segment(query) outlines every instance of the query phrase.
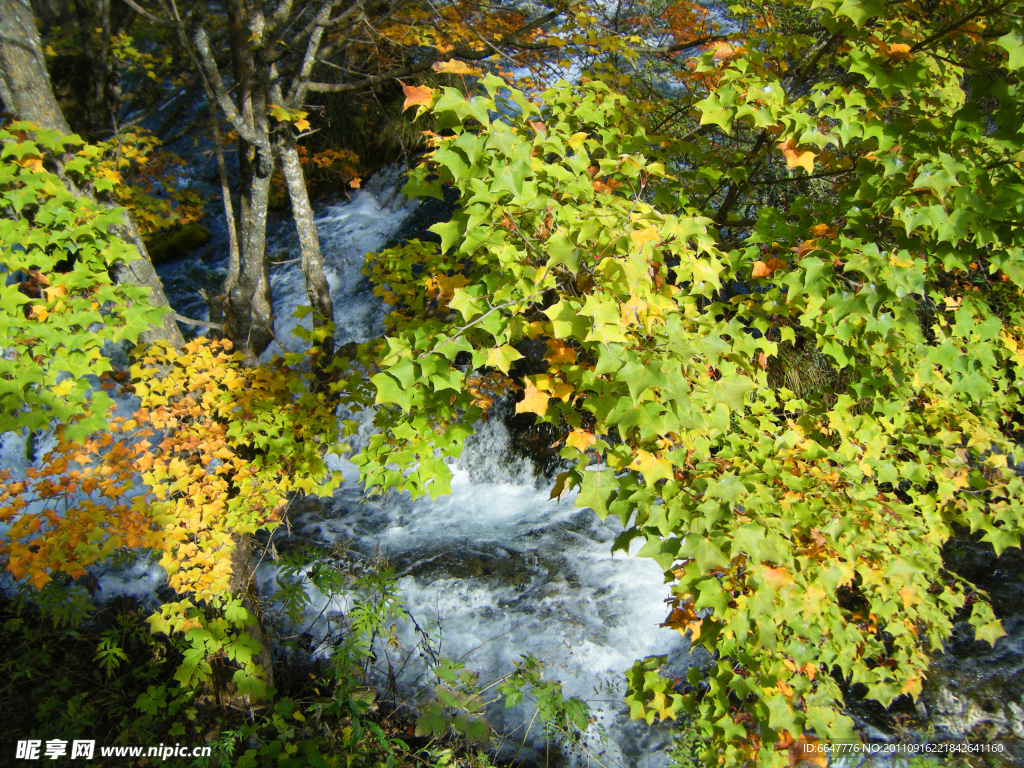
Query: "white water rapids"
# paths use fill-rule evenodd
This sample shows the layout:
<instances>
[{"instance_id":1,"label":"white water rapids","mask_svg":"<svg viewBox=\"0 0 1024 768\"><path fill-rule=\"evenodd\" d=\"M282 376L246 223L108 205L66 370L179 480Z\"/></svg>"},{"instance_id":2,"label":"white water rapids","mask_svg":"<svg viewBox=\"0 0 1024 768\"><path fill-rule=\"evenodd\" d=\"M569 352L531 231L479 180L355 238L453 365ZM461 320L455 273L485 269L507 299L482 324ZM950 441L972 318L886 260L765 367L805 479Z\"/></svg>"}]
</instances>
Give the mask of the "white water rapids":
<instances>
[{"instance_id":1,"label":"white water rapids","mask_svg":"<svg viewBox=\"0 0 1024 768\"><path fill-rule=\"evenodd\" d=\"M405 607L418 626L431 632L442 656L463 661L485 684L512 671L514 661L527 652L548 664L546 678L563 681L566 693L588 700L597 719L575 751L546 743L538 725L525 732L535 713L528 703L506 711L499 704L487 710L487 718L503 742L503 754L536 765L577 765L642 768L667 765L672 732L630 722L622 699L625 669L648 655L669 655L668 675L681 676L691 661L685 641L675 631L659 627L667 613L662 573L653 561L610 552L619 528L615 520L602 524L590 510L575 508L572 495L549 501L546 482L534 476L532 463L517 455L499 409L480 427L453 468L452 494L431 502L396 493L366 502L354 464L336 460L346 482L330 499L298 502L290 513L290 532L279 528L273 539L278 549L305 543L352 552L362 558L385 557L398 576ZM402 175L397 167L381 172L349 200L321 206L316 219L335 308L338 344L367 341L382 334L384 311L361 272L365 254L424 224L422 210L397 193ZM978 723L989 723L1024 740L1024 621L1017 612L1005 622L1010 635L993 648L973 648L940 658L926 696L929 711L922 714L943 734L959 740ZM290 346L294 309L306 301L294 228L282 226L271 237L269 250L275 265L272 274L277 337ZM158 269L175 307L188 316L203 317L197 287L219 285L224 266L213 242L210 249ZM162 569L143 557L131 566L96 568L102 600L125 594L155 603L165 579ZM400 694L414 703L425 699L430 678L416 646L421 638L411 620L397 627L402 649L388 651L388 660L403 670L396 680ZM316 640L325 636L349 607L343 600L330 600L311 590L304 629ZM49 447L44 435L29 450L25 435L0 435L0 464L18 476ZM266 561L257 570L262 595L274 597L277 567ZM1019 604L1024 595L1012 587L1019 569L1007 572L1005 601ZM879 742L893 738L864 723L866 737ZM275 343L264 357L280 351Z\"/></svg>"},{"instance_id":2,"label":"white water rapids","mask_svg":"<svg viewBox=\"0 0 1024 768\"><path fill-rule=\"evenodd\" d=\"M637 658L670 653L685 665L685 643L676 631L658 627L665 617L667 591L660 568L652 561L610 551L619 530L617 522L601 523L591 510L574 508L572 495L555 502L533 474L531 463L511 454L509 433L497 415L480 428L455 466L451 496L413 501L405 494L392 493L379 501L365 502L355 466L342 459L335 464L347 480L328 502L307 501L291 516L293 537L325 545L340 545L366 555L383 554L398 573L405 607L420 627L437 633L442 657L461 660L486 683L513 670L512 662L528 652L547 663L546 677L564 682L566 696L577 695L590 703L596 720L581 751L568 755L570 763L613 766L665 766L671 739L668 731L630 723L622 699L625 672ZM326 206L316 219L334 304L338 343L369 340L382 332L383 311L360 272L365 253L379 249L417 210L396 192L401 180L396 168L377 176L350 201ZM559 747L546 744L538 724L525 733L534 711L527 705L505 711L500 705L487 710L488 721L505 739L505 750L542 765L555 759ZM272 276L278 339L286 340L295 324L290 313L306 300L299 265L290 265ZM414 651L419 639L411 620L400 623L401 660L412 654L397 684L415 698L417 681L424 682L425 661ZM312 636L323 636L346 607L341 601L329 606L325 597L315 594L307 612ZM259 570L261 594L271 597L276 587L276 567L264 563ZM275 241L279 262L298 249L292 234Z\"/></svg>"},{"instance_id":3,"label":"white water rapids","mask_svg":"<svg viewBox=\"0 0 1024 768\"><path fill-rule=\"evenodd\" d=\"M387 653L402 671L397 680L398 693L414 703L423 700L431 682L416 625L431 633L440 656L460 661L479 674L482 686L513 671L513 661L530 653L546 664L545 679L562 681L566 698L576 695L589 702L596 721L572 751L546 740L529 701L506 711L499 702L485 712L505 755L534 765L665 766L672 732L630 722L623 700L625 672L635 660L657 654L672 654L677 675L689 663L683 639L673 630L658 627L667 614L668 589L654 561L610 552L619 529L617 522L601 523L591 510L574 508L574 495L550 501L547 484L534 476L532 463L512 453L500 405L467 444L466 452L453 468L452 494L430 502L394 492L381 499L367 502L354 464L332 458L346 482L330 499L300 501L289 514L290 530L278 529L273 540L279 549L304 542L387 560L398 575L404 606L412 620L400 621L397 632L403 647ZM381 172L350 199L321 207L316 219L335 311L338 344L367 341L383 333L384 310L360 272L366 253L379 250L416 216L419 206L400 195L401 171L396 167ZM292 347L296 307L307 303L294 228L282 225L270 238L271 277L278 339ZM225 264L218 253L204 262L198 253L159 269L174 306L197 318L204 313L195 295L198 284L216 285ZM98 600L127 595L155 604L166 574L144 555L128 566L93 568L99 584ZM349 607L342 598L329 601L310 586L305 632L322 639ZM47 444L38 440L34 451L26 445L26 436L9 433L0 438L0 464L21 476L30 462L38 462ZM261 595L273 600L278 568L269 560L258 567ZM127 397L121 406L126 416L135 403ZM281 351L276 342L264 355L265 359Z\"/></svg>"}]
</instances>

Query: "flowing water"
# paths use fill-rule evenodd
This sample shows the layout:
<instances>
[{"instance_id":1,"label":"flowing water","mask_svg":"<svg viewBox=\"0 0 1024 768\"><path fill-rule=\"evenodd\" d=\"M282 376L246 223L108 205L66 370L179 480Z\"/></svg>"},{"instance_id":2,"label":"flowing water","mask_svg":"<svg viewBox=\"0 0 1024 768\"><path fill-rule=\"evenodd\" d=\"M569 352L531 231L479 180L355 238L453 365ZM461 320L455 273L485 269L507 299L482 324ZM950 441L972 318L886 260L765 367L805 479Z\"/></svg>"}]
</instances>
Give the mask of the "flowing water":
<instances>
[{"instance_id":1,"label":"flowing water","mask_svg":"<svg viewBox=\"0 0 1024 768\"><path fill-rule=\"evenodd\" d=\"M401 694L416 702L425 681L426 661L420 654L421 628L431 634L441 656L462 661L486 683L511 671L514 660L529 652L547 663L546 677L563 681L566 693L588 700L597 720L574 751L549 744L538 727L526 730L534 714L528 704L506 711L498 705L488 710L488 720L504 739L505 753L537 765L666 766L670 732L630 723L622 699L625 669L644 656L669 654L668 674L679 676L693 662L679 633L658 626L666 614L667 586L653 561L610 551L619 528L616 522L601 523L590 510L574 508L574 496L549 500L546 481L520 453L503 417L506 401L482 424L453 468L452 494L436 500L413 500L399 492L366 501L354 465L344 459L331 460L346 480L332 498L296 503L290 513L290 531L278 530L273 539L279 550L306 542L353 552L363 558L385 558L397 573L409 618L398 625L402 649L391 651ZM322 205L316 218L334 303L338 343L366 341L382 333L384 311L360 272L365 254L423 231L441 212L409 203L398 192L401 173L397 166L380 173L350 199ZM998 604L1012 635L990 650L954 641L936 666L915 721L957 739L979 722L1001 733L1024 739L1024 622L1021 618L1023 565L1008 566ZM222 237L201 251L159 270L176 310L201 319L205 310L196 288L216 289L224 270ZM268 240L273 261L272 278L278 338L291 346L292 311L306 302L294 229L280 226ZM102 597L126 594L154 601L164 578L160 568L144 558L127 568L98 569ZM314 595L303 629L322 638L347 608L345 603ZM26 448L24 436L9 434L0 438L0 463L19 472L46 447ZM867 736L882 741L893 737L875 726L886 719L864 712L857 719ZM264 562L257 571L263 595L274 596L277 566ZM992 579L992 566L981 568Z\"/></svg>"},{"instance_id":2,"label":"flowing water","mask_svg":"<svg viewBox=\"0 0 1024 768\"><path fill-rule=\"evenodd\" d=\"M533 463L513 453L502 404L468 442L465 453L454 466L451 496L413 501L403 493L365 503L355 466L343 459L334 464L347 480L331 499L301 502L290 512L291 530L274 535L277 547L289 546L283 538L352 550L365 557L385 556L397 573L409 619L399 624L399 636L410 658L397 682L401 691L415 698L426 664L417 651L418 626L434 634L442 656L463 661L485 683L513 671L513 661L530 652L548 664L545 677L563 681L566 694L588 699L598 719L572 760L614 766L667 764L668 731L631 725L622 700L625 670L643 656L672 654L677 675L688 662L684 641L675 631L658 627L666 615L664 575L654 562L610 551L618 530L616 523L602 523L591 510L575 508L573 495L550 501L547 487L534 473ZM399 194L401 169L391 166L350 198L320 207L316 220L334 305L337 343L363 342L382 334L384 311L361 272L365 254L411 234L422 236L430 216ZM285 226L270 236L268 249L272 262L287 262L271 269L277 338L291 346L295 307L307 304L294 229ZM528 705L507 711L493 706L486 715L513 755L538 764L554 761L559 753L536 725L526 734L533 712ZM315 595L308 611L308 634L324 636L346 606ZM102 582L106 593L157 582L159 575L140 563L132 574L110 573ZM195 275L201 256L162 268L168 285L187 285L181 274ZM258 569L262 595L272 596L276 588L276 567L266 563ZM281 350L275 342L264 354L266 358Z\"/></svg>"}]
</instances>

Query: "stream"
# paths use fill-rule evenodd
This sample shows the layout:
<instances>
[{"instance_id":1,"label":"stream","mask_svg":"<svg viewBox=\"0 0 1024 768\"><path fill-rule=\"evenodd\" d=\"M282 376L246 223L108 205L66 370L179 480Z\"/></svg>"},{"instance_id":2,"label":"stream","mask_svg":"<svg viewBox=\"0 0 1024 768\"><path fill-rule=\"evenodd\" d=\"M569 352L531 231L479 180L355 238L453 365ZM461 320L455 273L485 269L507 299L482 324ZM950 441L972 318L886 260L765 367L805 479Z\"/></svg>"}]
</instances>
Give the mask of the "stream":
<instances>
[{"instance_id":1,"label":"stream","mask_svg":"<svg viewBox=\"0 0 1024 768\"><path fill-rule=\"evenodd\" d=\"M433 501L392 492L381 498L365 499L355 466L345 459L331 458L346 482L330 499L308 499L295 503L289 513L290 529L278 529L272 539L278 551L308 543L388 562L397 574L408 618L397 625L400 648L389 650L399 692L413 702L420 700L428 680L426 658L418 651L422 630L429 632L441 656L463 661L485 684L512 671L513 662L529 652L547 664L546 677L563 682L566 694L587 700L596 719L579 744L562 747L545 738L528 703L509 710L494 704L486 713L506 759L515 756L526 765L667 766L672 730L631 723L623 700L625 670L641 657L669 654L668 675L681 676L689 665L705 661L707 654L691 654L680 633L659 626L668 612L663 572L653 561L610 551L620 529L617 520L602 523L591 510L574 508L574 495L549 500L549 482L521 452L506 400L496 405L453 466L452 494ZM969 731L1007 740L1010 761L1024 766L1024 558L1009 552L997 561L969 543L950 555L970 577L985 581L1009 633L993 648L972 641L959 627L946 655L938 658L919 705L906 707L899 721L913 732L963 739ZM383 333L384 310L360 272L364 255L422 233L448 212L434 200L421 206L399 195L403 171L395 165L380 172L350 198L318 204L316 219L335 309L338 344L367 341ZM225 270L223 225L213 221L214 240L191 255L158 268L173 306L184 315L204 319L206 310L197 288L216 290ZM274 303L277 337L290 346L294 308L306 302L294 227L279 223L269 235ZM153 600L163 581L162 570L143 557L130 567L97 569L103 597L125 594ZM303 630L314 638L324 637L346 610L346 603L312 593ZM861 733L873 741L895 740L892 713L853 709ZM0 464L24 467L26 450L21 437L8 433L0 444ZM271 598L277 588L275 563L263 562L257 572L262 595ZM275 342L263 358L281 351Z\"/></svg>"}]
</instances>

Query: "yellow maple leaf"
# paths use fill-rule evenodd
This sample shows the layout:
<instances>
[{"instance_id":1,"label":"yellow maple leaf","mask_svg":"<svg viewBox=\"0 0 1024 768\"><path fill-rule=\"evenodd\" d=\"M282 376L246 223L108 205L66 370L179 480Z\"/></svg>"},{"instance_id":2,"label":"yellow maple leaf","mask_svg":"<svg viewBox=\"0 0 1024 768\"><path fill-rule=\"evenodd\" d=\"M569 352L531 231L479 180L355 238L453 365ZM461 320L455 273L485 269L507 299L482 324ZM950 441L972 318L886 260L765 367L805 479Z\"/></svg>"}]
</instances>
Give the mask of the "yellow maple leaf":
<instances>
[{"instance_id":1,"label":"yellow maple leaf","mask_svg":"<svg viewBox=\"0 0 1024 768\"><path fill-rule=\"evenodd\" d=\"M433 282L438 290L438 298L440 302L448 303L454 297L454 289L463 287L468 284L468 280L462 274L457 274L451 277L441 275L434 275Z\"/></svg>"},{"instance_id":2,"label":"yellow maple leaf","mask_svg":"<svg viewBox=\"0 0 1024 768\"><path fill-rule=\"evenodd\" d=\"M632 232L631 237L638 247L642 248L645 243L650 242L660 242L662 239L656 227L650 226L644 229Z\"/></svg>"},{"instance_id":3,"label":"yellow maple leaf","mask_svg":"<svg viewBox=\"0 0 1024 768\"><path fill-rule=\"evenodd\" d=\"M787 163L787 168L792 169L798 167L804 168L808 174L813 173L815 153L808 150L799 150L797 143L791 136L777 145L782 152Z\"/></svg>"},{"instance_id":4,"label":"yellow maple leaf","mask_svg":"<svg viewBox=\"0 0 1024 768\"><path fill-rule=\"evenodd\" d=\"M627 326L634 323L640 325L642 316L645 312L647 304L644 300L632 294L629 299L621 308L621 320L623 325Z\"/></svg>"},{"instance_id":5,"label":"yellow maple leaf","mask_svg":"<svg viewBox=\"0 0 1024 768\"><path fill-rule=\"evenodd\" d=\"M782 569L765 566L761 566L757 568L758 575L764 579L773 590L777 592L781 589L794 583L794 579L789 573Z\"/></svg>"},{"instance_id":6,"label":"yellow maple leaf","mask_svg":"<svg viewBox=\"0 0 1024 768\"><path fill-rule=\"evenodd\" d=\"M727 61L735 55L738 49L726 42L722 41L717 41L711 45L711 50L714 50L713 60L718 61Z\"/></svg>"},{"instance_id":7,"label":"yellow maple leaf","mask_svg":"<svg viewBox=\"0 0 1024 768\"><path fill-rule=\"evenodd\" d=\"M452 59L446 62L435 62L431 68L436 72L443 74L452 74L478 76L482 75L481 71L471 67L462 61Z\"/></svg>"},{"instance_id":8,"label":"yellow maple leaf","mask_svg":"<svg viewBox=\"0 0 1024 768\"><path fill-rule=\"evenodd\" d=\"M898 61L903 60L910 59L912 55L910 45L903 43L897 43L887 47L885 54L889 59Z\"/></svg>"},{"instance_id":9,"label":"yellow maple leaf","mask_svg":"<svg viewBox=\"0 0 1024 768\"><path fill-rule=\"evenodd\" d=\"M410 86L400 82L405 98L402 109L404 111L412 106L419 106L430 107L433 101L435 90L425 86Z\"/></svg>"},{"instance_id":10,"label":"yellow maple leaf","mask_svg":"<svg viewBox=\"0 0 1024 768\"><path fill-rule=\"evenodd\" d=\"M517 403L515 410L516 414L527 413L533 413L539 416L543 417L546 412L548 403L550 399L549 395L539 389L535 386L534 382L527 380L523 400Z\"/></svg>"},{"instance_id":11,"label":"yellow maple leaf","mask_svg":"<svg viewBox=\"0 0 1024 768\"><path fill-rule=\"evenodd\" d=\"M673 476L672 462L639 448L636 455L628 467L642 473L647 484L652 485L660 479L671 480Z\"/></svg>"},{"instance_id":12,"label":"yellow maple leaf","mask_svg":"<svg viewBox=\"0 0 1024 768\"><path fill-rule=\"evenodd\" d=\"M42 321L48 317L49 313L46 308L40 305L33 305L30 311L30 317L37 320Z\"/></svg>"},{"instance_id":13,"label":"yellow maple leaf","mask_svg":"<svg viewBox=\"0 0 1024 768\"><path fill-rule=\"evenodd\" d=\"M591 446L596 443L597 438L594 434L578 429L574 429L567 437L565 441L567 446L573 447L582 452L584 452Z\"/></svg>"}]
</instances>

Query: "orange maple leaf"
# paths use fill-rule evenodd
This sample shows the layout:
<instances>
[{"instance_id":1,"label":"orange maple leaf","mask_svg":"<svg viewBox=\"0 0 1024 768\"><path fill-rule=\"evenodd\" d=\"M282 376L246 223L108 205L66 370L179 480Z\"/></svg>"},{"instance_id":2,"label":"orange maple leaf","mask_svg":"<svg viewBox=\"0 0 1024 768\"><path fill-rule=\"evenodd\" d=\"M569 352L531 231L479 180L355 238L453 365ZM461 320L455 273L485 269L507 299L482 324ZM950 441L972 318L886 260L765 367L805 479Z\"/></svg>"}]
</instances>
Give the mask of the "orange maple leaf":
<instances>
[{"instance_id":1,"label":"orange maple leaf","mask_svg":"<svg viewBox=\"0 0 1024 768\"><path fill-rule=\"evenodd\" d=\"M427 107L431 106L433 100L434 90L426 86L410 86L399 81L402 86L405 99L402 109L404 111L410 107L419 105Z\"/></svg>"},{"instance_id":2,"label":"orange maple leaf","mask_svg":"<svg viewBox=\"0 0 1024 768\"><path fill-rule=\"evenodd\" d=\"M910 45L903 43L897 43L887 47L885 54L889 59L897 61L910 59L912 57Z\"/></svg>"},{"instance_id":3,"label":"orange maple leaf","mask_svg":"<svg viewBox=\"0 0 1024 768\"><path fill-rule=\"evenodd\" d=\"M838 233L838 228L834 226L830 227L828 224L820 223L811 227L811 233L817 237L835 238Z\"/></svg>"},{"instance_id":4,"label":"orange maple leaf","mask_svg":"<svg viewBox=\"0 0 1024 768\"><path fill-rule=\"evenodd\" d=\"M575 362L576 356L576 349L559 340L553 339L549 339L545 343L548 348L548 354L544 357L550 362L556 365L564 363L571 364Z\"/></svg>"},{"instance_id":5,"label":"orange maple leaf","mask_svg":"<svg viewBox=\"0 0 1024 768\"><path fill-rule=\"evenodd\" d=\"M786 160L788 169L792 169L798 167L803 167L808 174L813 173L815 153L808 150L799 150L797 142L791 137L777 145L782 152Z\"/></svg>"},{"instance_id":6,"label":"orange maple leaf","mask_svg":"<svg viewBox=\"0 0 1024 768\"><path fill-rule=\"evenodd\" d=\"M586 451L590 446L596 443L596 436L592 433L577 429L574 429L567 437L565 441L567 446L573 447L582 452Z\"/></svg>"},{"instance_id":7,"label":"orange maple leaf","mask_svg":"<svg viewBox=\"0 0 1024 768\"><path fill-rule=\"evenodd\" d=\"M523 400L517 403L515 410L516 414L525 413L533 413L542 417L545 415L550 398L548 394L538 389L532 381L527 380Z\"/></svg>"},{"instance_id":8,"label":"orange maple leaf","mask_svg":"<svg viewBox=\"0 0 1024 768\"><path fill-rule=\"evenodd\" d=\"M777 258L771 258L768 262L760 261L755 261L752 271L752 277L758 278L761 277L770 277L776 271L787 266L785 262Z\"/></svg>"},{"instance_id":9,"label":"orange maple leaf","mask_svg":"<svg viewBox=\"0 0 1024 768\"><path fill-rule=\"evenodd\" d=\"M710 46L713 51L714 49L713 60L718 61L728 60L734 56L738 49L726 42L722 41L717 41Z\"/></svg>"}]
</instances>

